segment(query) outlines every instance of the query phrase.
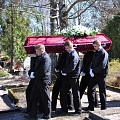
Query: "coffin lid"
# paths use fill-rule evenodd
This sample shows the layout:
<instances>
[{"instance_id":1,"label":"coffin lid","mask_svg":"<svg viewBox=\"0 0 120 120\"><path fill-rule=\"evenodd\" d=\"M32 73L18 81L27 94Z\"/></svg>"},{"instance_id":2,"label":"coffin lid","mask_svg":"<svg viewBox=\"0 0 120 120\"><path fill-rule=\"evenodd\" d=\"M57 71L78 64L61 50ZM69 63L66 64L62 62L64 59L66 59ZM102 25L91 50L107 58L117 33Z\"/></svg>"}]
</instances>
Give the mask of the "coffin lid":
<instances>
[{"instance_id":1,"label":"coffin lid","mask_svg":"<svg viewBox=\"0 0 120 120\"><path fill-rule=\"evenodd\" d=\"M38 44L44 44L46 49L46 52L51 53L60 53L64 51L64 44L67 40L71 40L73 44L75 49L77 50L75 51L81 52L85 52L90 50L94 50L92 45L94 40L100 40L102 44L103 47L107 50L109 50L112 44L112 42L105 34L101 33L99 34L97 34L93 36L76 37L72 37L58 36L28 36L24 44L24 48L25 48L27 54L34 54L35 52L35 51L34 47Z\"/></svg>"}]
</instances>

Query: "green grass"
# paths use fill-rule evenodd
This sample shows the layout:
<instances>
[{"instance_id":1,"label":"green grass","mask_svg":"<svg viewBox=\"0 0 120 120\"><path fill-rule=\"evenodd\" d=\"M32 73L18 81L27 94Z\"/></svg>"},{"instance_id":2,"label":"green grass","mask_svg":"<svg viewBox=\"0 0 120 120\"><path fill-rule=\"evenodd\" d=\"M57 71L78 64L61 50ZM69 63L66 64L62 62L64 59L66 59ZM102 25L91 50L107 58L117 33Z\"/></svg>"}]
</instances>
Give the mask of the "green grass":
<instances>
[{"instance_id":1,"label":"green grass","mask_svg":"<svg viewBox=\"0 0 120 120\"><path fill-rule=\"evenodd\" d=\"M107 84L113 86L118 87L117 78L119 75L120 77L120 63L119 59L115 60L111 60L111 62L109 62L109 70L108 75L106 81Z\"/></svg>"},{"instance_id":2,"label":"green grass","mask_svg":"<svg viewBox=\"0 0 120 120\"><path fill-rule=\"evenodd\" d=\"M4 71L1 67L0 70L0 77L8 77L12 75L10 74L5 70Z\"/></svg>"}]
</instances>

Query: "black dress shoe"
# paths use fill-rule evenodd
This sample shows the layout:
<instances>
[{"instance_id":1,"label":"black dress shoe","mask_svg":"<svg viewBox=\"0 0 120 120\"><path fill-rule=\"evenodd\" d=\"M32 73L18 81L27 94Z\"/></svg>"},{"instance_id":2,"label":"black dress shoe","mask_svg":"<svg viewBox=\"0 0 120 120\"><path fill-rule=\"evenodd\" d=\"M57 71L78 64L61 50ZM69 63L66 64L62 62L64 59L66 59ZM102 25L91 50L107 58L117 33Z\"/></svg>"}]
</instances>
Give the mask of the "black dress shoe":
<instances>
[{"instance_id":1,"label":"black dress shoe","mask_svg":"<svg viewBox=\"0 0 120 120\"><path fill-rule=\"evenodd\" d=\"M48 116L44 116L44 115L40 118L45 120L46 118L46 120L52 118Z\"/></svg>"},{"instance_id":2,"label":"black dress shoe","mask_svg":"<svg viewBox=\"0 0 120 120\"><path fill-rule=\"evenodd\" d=\"M68 110L73 110L73 107L69 106L68 105Z\"/></svg>"},{"instance_id":3,"label":"black dress shoe","mask_svg":"<svg viewBox=\"0 0 120 120\"><path fill-rule=\"evenodd\" d=\"M77 116L82 114L82 112L80 111L75 111L75 112L70 115L73 116Z\"/></svg>"},{"instance_id":4,"label":"black dress shoe","mask_svg":"<svg viewBox=\"0 0 120 120\"><path fill-rule=\"evenodd\" d=\"M100 107L98 105L94 105L95 109L96 108Z\"/></svg>"},{"instance_id":5,"label":"black dress shoe","mask_svg":"<svg viewBox=\"0 0 120 120\"><path fill-rule=\"evenodd\" d=\"M101 110L105 110L107 108L101 108Z\"/></svg>"},{"instance_id":6,"label":"black dress shoe","mask_svg":"<svg viewBox=\"0 0 120 120\"><path fill-rule=\"evenodd\" d=\"M67 114L69 112L67 111L63 111L62 109L58 111L56 111L56 113L61 114Z\"/></svg>"},{"instance_id":7,"label":"black dress shoe","mask_svg":"<svg viewBox=\"0 0 120 120\"><path fill-rule=\"evenodd\" d=\"M51 111L56 111L56 109L54 108L52 108Z\"/></svg>"},{"instance_id":8,"label":"black dress shoe","mask_svg":"<svg viewBox=\"0 0 120 120\"><path fill-rule=\"evenodd\" d=\"M21 111L22 113L29 114L31 112L26 109L25 109Z\"/></svg>"},{"instance_id":9,"label":"black dress shoe","mask_svg":"<svg viewBox=\"0 0 120 120\"><path fill-rule=\"evenodd\" d=\"M45 112L38 110L37 109L37 114L43 114Z\"/></svg>"},{"instance_id":10,"label":"black dress shoe","mask_svg":"<svg viewBox=\"0 0 120 120\"><path fill-rule=\"evenodd\" d=\"M95 104L94 106L95 108L99 108L101 106L99 104Z\"/></svg>"},{"instance_id":11,"label":"black dress shoe","mask_svg":"<svg viewBox=\"0 0 120 120\"><path fill-rule=\"evenodd\" d=\"M30 115L26 115L23 117L29 120L38 120L37 117L31 117Z\"/></svg>"},{"instance_id":12,"label":"black dress shoe","mask_svg":"<svg viewBox=\"0 0 120 120\"><path fill-rule=\"evenodd\" d=\"M83 108L84 111L94 111L94 108L88 107L87 108Z\"/></svg>"}]
</instances>

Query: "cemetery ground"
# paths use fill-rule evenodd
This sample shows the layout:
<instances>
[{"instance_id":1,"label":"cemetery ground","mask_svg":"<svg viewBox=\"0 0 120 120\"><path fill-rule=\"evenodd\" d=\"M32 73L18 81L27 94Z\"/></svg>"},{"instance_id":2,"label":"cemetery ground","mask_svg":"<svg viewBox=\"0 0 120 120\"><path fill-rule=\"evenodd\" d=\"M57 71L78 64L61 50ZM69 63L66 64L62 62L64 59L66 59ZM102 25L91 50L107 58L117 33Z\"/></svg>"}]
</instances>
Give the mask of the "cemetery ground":
<instances>
[{"instance_id":1,"label":"cemetery ground","mask_svg":"<svg viewBox=\"0 0 120 120\"><path fill-rule=\"evenodd\" d=\"M75 111L68 111L70 112L66 115L61 115L57 113L53 112L52 111L52 116L51 120L120 120L120 92L115 91L108 89L107 90L107 109L105 110L100 110L100 106L97 108L95 108L95 111L91 111L87 112L83 110L82 109L82 114L78 116L71 116L71 113ZM25 90L24 92L16 91L15 93L18 98L19 98L19 102L16 104L10 104L15 107L11 108L6 104L4 104L8 102L3 101L2 96L0 99L0 120L26 120L24 117L25 113L22 113L22 112L26 107ZM29 82L29 79L24 76L26 75L21 75L23 76L13 76L10 78L1 78L0 81L1 88L5 88L0 92L0 96L4 95L2 94L6 95L8 92L7 90L10 88L17 88L15 87L22 88L23 86L27 86ZM81 101L82 108L87 107L88 105L87 95L85 93ZM60 102L58 97L57 106L57 110L61 109L60 108ZM40 118L42 115L43 114L38 114L38 120L40 120ZM99 94L98 91L97 93Z\"/></svg>"}]
</instances>

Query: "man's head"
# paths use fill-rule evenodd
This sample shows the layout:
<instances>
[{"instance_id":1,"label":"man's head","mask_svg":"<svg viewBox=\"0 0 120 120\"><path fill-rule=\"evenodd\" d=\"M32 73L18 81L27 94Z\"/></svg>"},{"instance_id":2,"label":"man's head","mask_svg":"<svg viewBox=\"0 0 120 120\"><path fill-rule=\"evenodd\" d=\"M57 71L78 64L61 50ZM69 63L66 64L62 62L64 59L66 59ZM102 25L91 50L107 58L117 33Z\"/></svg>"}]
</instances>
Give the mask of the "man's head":
<instances>
[{"instance_id":1,"label":"man's head","mask_svg":"<svg viewBox=\"0 0 120 120\"><path fill-rule=\"evenodd\" d=\"M99 40L95 40L93 43L93 48L94 46L95 51L99 49L101 45L101 42Z\"/></svg>"},{"instance_id":2,"label":"man's head","mask_svg":"<svg viewBox=\"0 0 120 120\"><path fill-rule=\"evenodd\" d=\"M45 51L45 46L42 44L38 44L35 48L36 53L38 56L42 55Z\"/></svg>"},{"instance_id":3,"label":"man's head","mask_svg":"<svg viewBox=\"0 0 120 120\"><path fill-rule=\"evenodd\" d=\"M71 49L72 51L73 47L73 43L70 41L68 41L64 43L65 50L68 52L70 52Z\"/></svg>"}]
</instances>

